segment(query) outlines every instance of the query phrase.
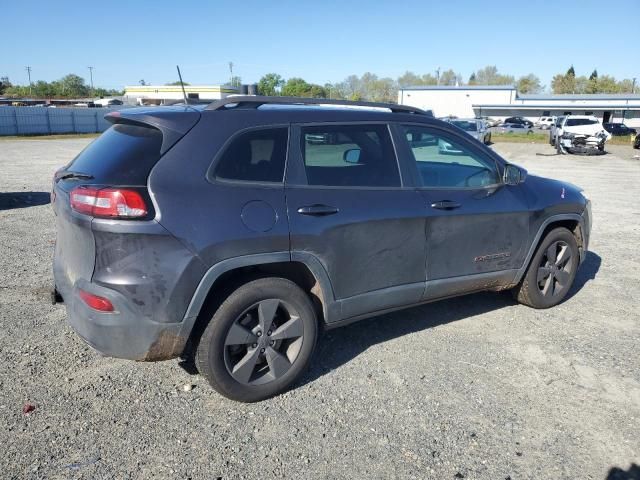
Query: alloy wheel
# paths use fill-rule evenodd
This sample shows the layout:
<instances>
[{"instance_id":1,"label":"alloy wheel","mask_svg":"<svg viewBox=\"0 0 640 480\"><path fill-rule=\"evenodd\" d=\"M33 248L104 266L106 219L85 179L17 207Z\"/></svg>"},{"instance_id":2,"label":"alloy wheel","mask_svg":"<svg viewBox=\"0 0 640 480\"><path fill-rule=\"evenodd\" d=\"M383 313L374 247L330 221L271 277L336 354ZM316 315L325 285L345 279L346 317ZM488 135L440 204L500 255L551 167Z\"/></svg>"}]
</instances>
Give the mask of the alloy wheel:
<instances>
[{"instance_id":1,"label":"alloy wheel","mask_svg":"<svg viewBox=\"0 0 640 480\"><path fill-rule=\"evenodd\" d=\"M546 250L541 260L537 273L537 281L538 287L543 297L553 297L563 295L566 289L570 286L571 278L571 274L575 260L571 249L567 243L563 241L555 241Z\"/></svg>"},{"instance_id":2,"label":"alloy wheel","mask_svg":"<svg viewBox=\"0 0 640 480\"><path fill-rule=\"evenodd\" d=\"M297 312L285 302L274 298L263 300L251 306L236 318L226 335L224 349L224 361L228 372L235 380L245 385L260 385L276 380L287 373L300 353L304 336L304 324Z\"/></svg>"}]
</instances>

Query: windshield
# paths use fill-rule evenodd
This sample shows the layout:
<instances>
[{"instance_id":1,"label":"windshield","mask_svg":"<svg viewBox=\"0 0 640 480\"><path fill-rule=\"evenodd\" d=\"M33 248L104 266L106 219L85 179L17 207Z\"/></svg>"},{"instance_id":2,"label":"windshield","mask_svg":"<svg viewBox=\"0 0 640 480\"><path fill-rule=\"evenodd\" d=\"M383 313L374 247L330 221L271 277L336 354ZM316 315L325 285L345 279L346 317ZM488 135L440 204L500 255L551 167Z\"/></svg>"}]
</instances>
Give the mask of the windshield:
<instances>
[{"instance_id":1,"label":"windshield","mask_svg":"<svg viewBox=\"0 0 640 480\"><path fill-rule=\"evenodd\" d=\"M596 124L599 122L597 120L589 119L573 119L569 118L571 119L567 119L565 126L569 127L570 126L576 126L591 125Z\"/></svg>"},{"instance_id":2,"label":"windshield","mask_svg":"<svg viewBox=\"0 0 640 480\"><path fill-rule=\"evenodd\" d=\"M117 124L112 126L88 146L65 168L69 171L90 175L95 178L97 182L107 184L115 184L146 185L146 181L150 171L159 159L163 136L159 130L143 126L124 124Z\"/></svg>"},{"instance_id":3,"label":"windshield","mask_svg":"<svg viewBox=\"0 0 640 480\"><path fill-rule=\"evenodd\" d=\"M451 123L455 125L463 130L473 132L477 131L477 123L474 121L452 121Z\"/></svg>"}]
</instances>

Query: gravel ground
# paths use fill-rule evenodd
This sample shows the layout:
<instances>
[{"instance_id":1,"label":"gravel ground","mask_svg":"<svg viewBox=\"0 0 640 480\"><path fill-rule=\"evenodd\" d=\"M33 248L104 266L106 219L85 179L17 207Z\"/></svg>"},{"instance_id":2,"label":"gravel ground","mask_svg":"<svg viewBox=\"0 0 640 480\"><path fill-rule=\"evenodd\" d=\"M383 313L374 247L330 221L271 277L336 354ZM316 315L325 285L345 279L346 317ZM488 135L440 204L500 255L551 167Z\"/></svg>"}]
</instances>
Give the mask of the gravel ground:
<instances>
[{"instance_id":1,"label":"gravel ground","mask_svg":"<svg viewBox=\"0 0 640 480\"><path fill-rule=\"evenodd\" d=\"M398 312L336 330L322 337L310 370L293 390L269 401L248 405L233 402L214 393L201 377L189 373L175 361L147 364L104 358L86 346L67 325L64 307L49 304L50 266L55 233L48 198L52 173L90 141L85 139L58 140L0 140L0 371L0 470L2 478L292 478L577 479L636 478L609 475L615 467L628 472L640 463L640 317L637 300L640 295L640 162L630 147L611 147L612 153L599 157L556 156L549 145L499 144L495 146L504 156L536 173L564 179L585 187L593 202L594 227L591 250L568 301L548 311L538 311L514 304L508 294L478 294ZM27 415L21 411L26 402L36 409Z\"/></svg>"}]
</instances>

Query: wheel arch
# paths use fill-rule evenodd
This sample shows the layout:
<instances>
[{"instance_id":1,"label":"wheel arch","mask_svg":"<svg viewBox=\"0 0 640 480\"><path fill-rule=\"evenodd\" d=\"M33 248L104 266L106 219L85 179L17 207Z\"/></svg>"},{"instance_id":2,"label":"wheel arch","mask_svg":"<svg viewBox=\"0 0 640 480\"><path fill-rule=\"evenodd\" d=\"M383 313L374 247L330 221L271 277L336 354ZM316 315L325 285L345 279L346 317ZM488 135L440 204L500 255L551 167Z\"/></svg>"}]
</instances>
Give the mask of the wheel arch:
<instances>
[{"instance_id":1,"label":"wheel arch","mask_svg":"<svg viewBox=\"0 0 640 480\"><path fill-rule=\"evenodd\" d=\"M559 227L563 227L572 232L576 239L581 258L583 258L584 252L584 236L583 232L584 224L584 218L578 214L559 214L548 218L539 227L530 247L522 267L518 271L515 280L516 284L520 282L525 274L538 247L550 231Z\"/></svg>"},{"instance_id":2,"label":"wheel arch","mask_svg":"<svg viewBox=\"0 0 640 480\"><path fill-rule=\"evenodd\" d=\"M336 305L332 287L327 272L317 258L306 252L288 252L283 252L249 255L224 260L214 265L207 271L198 285L184 316L180 333L181 337L189 340L192 344L196 343L214 312L228 295L243 284L258 278L271 277L285 278L295 283L309 295L316 310L319 322L324 325L336 316Z\"/></svg>"}]
</instances>

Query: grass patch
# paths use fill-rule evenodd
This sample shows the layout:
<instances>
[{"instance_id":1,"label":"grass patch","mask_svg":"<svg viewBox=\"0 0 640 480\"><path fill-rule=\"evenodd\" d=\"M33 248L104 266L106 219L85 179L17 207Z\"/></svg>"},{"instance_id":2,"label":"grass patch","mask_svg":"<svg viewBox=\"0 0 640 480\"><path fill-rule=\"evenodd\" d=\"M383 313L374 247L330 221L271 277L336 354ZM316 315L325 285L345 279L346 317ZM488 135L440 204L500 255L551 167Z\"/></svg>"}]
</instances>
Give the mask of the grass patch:
<instances>
[{"instance_id":1,"label":"grass patch","mask_svg":"<svg viewBox=\"0 0 640 480\"><path fill-rule=\"evenodd\" d=\"M633 136L614 136L609 140L607 142L608 144L621 145L632 145L635 137L635 135Z\"/></svg>"},{"instance_id":2,"label":"grass patch","mask_svg":"<svg viewBox=\"0 0 640 480\"><path fill-rule=\"evenodd\" d=\"M42 135L28 135L6 136L0 136L0 141L5 140L47 140L70 139L80 139L85 138L89 139L96 138L102 134L98 133L79 133L75 134L64 134Z\"/></svg>"},{"instance_id":3,"label":"grass patch","mask_svg":"<svg viewBox=\"0 0 640 480\"><path fill-rule=\"evenodd\" d=\"M518 143L548 143L549 138L548 133L533 133L529 134L519 133L491 133L491 141L495 143L505 142Z\"/></svg>"}]
</instances>

